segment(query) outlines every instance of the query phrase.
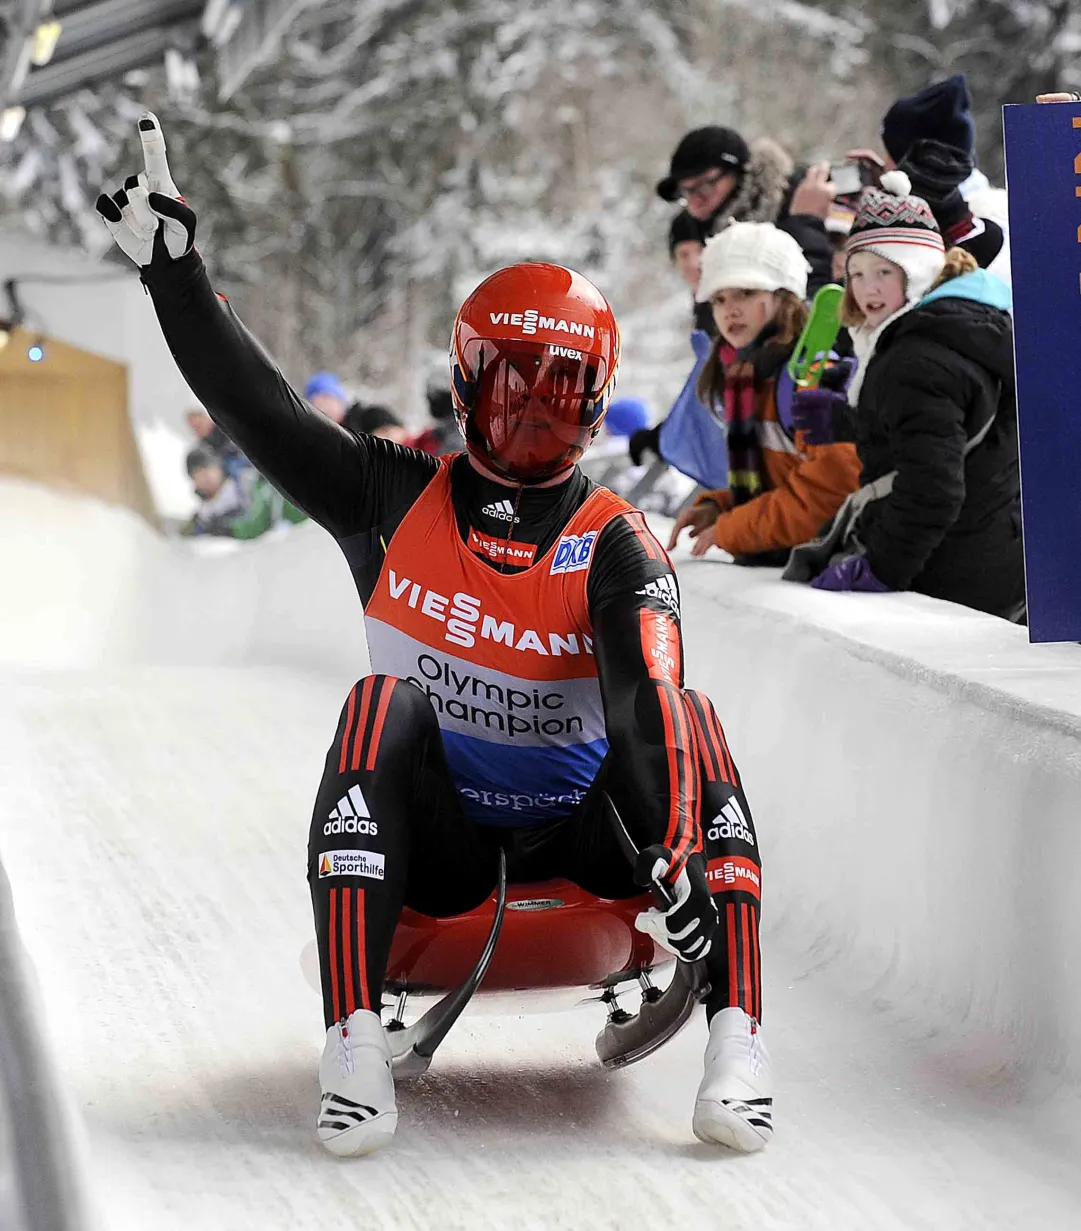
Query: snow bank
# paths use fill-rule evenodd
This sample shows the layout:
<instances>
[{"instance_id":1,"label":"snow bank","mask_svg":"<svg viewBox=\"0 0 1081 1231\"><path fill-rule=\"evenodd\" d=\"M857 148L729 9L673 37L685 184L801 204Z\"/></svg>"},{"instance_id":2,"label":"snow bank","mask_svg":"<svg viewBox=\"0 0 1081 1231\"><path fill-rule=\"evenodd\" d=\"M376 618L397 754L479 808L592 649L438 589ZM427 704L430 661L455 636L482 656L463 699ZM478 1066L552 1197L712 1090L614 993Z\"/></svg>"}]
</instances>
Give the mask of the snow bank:
<instances>
[{"instance_id":1,"label":"snow bank","mask_svg":"<svg viewBox=\"0 0 1081 1231\"><path fill-rule=\"evenodd\" d=\"M1074 951L1081 928L1081 898L1075 886L1081 861L1081 654L1076 646L1030 646L1023 628L916 595L832 595L780 581L777 572L679 560L689 681L709 691L722 715L754 809L764 855L767 929L823 966L836 964L848 985L933 1032L939 1026L961 1027L975 1068L1077 1067L1081 1041L1081 968Z\"/></svg>"},{"instance_id":2,"label":"snow bank","mask_svg":"<svg viewBox=\"0 0 1081 1231\"><path fill-rule=\"evenodd\" d=\"M765 856L768 934L823 966L833 965L852 989L866 991L929 1030L961 1026L979 1064L1001 1066L1025 1060L1074 1068L1081 1053L1081 966L1072 953L1081 929L1081 895L1074 889L1081 856L1081 654L1075 646L1029 646L1024 629L914 595L829 595L779 581L775 573L680 558L688 680L710 692L724 720L754 808ZM0 667L94 669L117 665L290 665L331 674L343 692L366 669L357 598L341 555L327 536L311 524L254 545L172 542L158 537L132 514L22 484L0 484L0 569L6 599L0 606Z\"/></svg>"},{"instance_id":3,"label":"snow bank","mask_svg":"<svg viewBox=\"0 0 1081 1231\"><path fill-rule=\"evenodd\" d=\"M118 665L288 665L335 674L347 689L363 670L366 650L356 591L336 544L314 524L304 524L246 545L226 540L169 540L157 534L132 513L80 496L61 494L26 482L0 482L0 575L4 580L4 602L0 606L0 667L90 669Z\"/></svg>"}]
</instances>

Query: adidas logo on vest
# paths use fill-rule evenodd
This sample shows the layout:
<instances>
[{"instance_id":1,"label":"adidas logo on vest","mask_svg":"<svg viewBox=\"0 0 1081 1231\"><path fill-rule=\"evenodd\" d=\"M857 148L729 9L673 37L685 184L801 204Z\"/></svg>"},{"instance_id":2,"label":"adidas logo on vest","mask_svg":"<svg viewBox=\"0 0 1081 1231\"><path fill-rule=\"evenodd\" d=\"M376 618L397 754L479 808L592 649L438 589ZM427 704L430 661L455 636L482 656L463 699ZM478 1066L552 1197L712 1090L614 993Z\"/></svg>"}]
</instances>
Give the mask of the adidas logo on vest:
<instances>
[{"instance_id":1,"label":"adidas logo on vest","mask_svg":"<svg viewBox=\"0 0 1081 1231\"><path fill-rule=\"evenodd\" d=\"M518 524L521 519L514 515L513 504L505 499L492 502L482 508L482 514L495 519Z\"/></svg>"},{"instance_id":2,"label":"adidas logo on vest","mask_svg":"<svg viewBox=\"0 0 1081 1231\"><path fill-rule=\"evenodd\" d=\"M324 835L352 833L375 835L379 832L377 822L370 819L370 813L364 796L359 786L353 785L330 812L329 820L324 824Z\"/></svg>"}]
</instances>

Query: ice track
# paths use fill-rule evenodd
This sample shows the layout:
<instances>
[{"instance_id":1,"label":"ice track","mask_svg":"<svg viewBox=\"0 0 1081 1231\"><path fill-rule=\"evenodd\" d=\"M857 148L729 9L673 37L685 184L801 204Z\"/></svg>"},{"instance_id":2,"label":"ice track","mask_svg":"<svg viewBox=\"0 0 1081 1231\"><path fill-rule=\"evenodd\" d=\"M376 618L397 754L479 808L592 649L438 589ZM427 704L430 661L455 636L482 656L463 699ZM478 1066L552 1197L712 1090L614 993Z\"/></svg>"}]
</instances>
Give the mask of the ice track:
<instances>
[{"instance_id":1,"label":"ice track","mask_svg":"<svg viewBox=\"0 0 1081 1231\"><path fill-rule=\"evenodd\" d=\"M342 680L289 666L168 665L167 645L160 665L101 662L89 670L4 668L0 697L0 846L47 1011L45 1031L86 1130L90 1185L105 1229L171 1229L478 1228L738 1228L750 1231L977 1231L1013 1227L1068 1229L1081 1226L1081 1187L1070 1098L1038 1099L945 1030L935 1036L865 996L845 997L842 964L825 962L765 933L767 1030L780 1081L777 1140L761 1157L741 1159L702 1147L689 1130L705 1030L699 1019L658 1056L622 1073L607 1075L592 1056L599 1006L548 1016L466 1017L450 1035L428 1077L399 1087L401 1126L393 1149L368 1161L339 1162L324 1154L312 1135L321 1011L297 964L311 930L303 864L311 800L343 693ZM214 568L221 562L183 560L184 569Z\"/></svg>"}]
</instances>

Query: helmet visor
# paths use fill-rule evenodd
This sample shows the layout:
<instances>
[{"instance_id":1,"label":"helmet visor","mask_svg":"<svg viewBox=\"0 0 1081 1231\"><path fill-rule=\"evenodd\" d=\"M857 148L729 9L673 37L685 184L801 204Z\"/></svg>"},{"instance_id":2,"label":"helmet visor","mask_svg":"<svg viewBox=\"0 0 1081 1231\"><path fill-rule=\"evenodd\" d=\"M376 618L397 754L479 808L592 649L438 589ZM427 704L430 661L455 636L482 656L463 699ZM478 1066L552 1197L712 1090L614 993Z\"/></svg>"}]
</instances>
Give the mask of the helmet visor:
<instances>
[{"instance_id":1,"label":"helmet visor","mask_svg":"<svg viewBox=\"0 0 1081 1231\"><path fill-rule=\"evenodd\" d=\"M602 394L608 377L606 360L574 348L526 341L473 338L466 342L461 357L465 375L476 391L466 427L467 443L480 450L495 471L513 479L534 481L551 477L575 463L590 443L603 412Z\"/></svg>"}]
</instances>

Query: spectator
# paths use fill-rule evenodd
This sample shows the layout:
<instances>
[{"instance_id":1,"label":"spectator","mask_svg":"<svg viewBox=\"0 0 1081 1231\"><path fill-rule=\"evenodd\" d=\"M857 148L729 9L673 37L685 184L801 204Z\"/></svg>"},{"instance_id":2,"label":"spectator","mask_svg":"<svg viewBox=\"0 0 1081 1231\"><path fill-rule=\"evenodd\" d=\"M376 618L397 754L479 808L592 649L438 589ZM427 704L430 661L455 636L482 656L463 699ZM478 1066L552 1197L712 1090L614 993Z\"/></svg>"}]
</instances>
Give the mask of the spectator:
<instances>
[{"instance_id":1,"label":"spectator","mask_svg":"<svg viewBox=\"0 0 1081 1231\"><path fill-rule=\"evenodd\" d=\"M650 419L649 409L643 400L635 397L623 397L612 400L604 420L605 435L621 441L630 438L636 431L648 427Z\"/></svg>"},{"instance_id":2,"label":"spectator","mask_svg":"<svg viewBox=\"0 0 1081 1231\"><path fill-rule=\"evenodd\" d=\"M337 375L327 371L321 371L314 374L308 381L304 389L304 397L318 410L335 423L342 424L349 408L349 398Z\"/></svg>"},{"instance_id":3,"label":"spectator","mask_svg":"<svg viewBox=\"0 0 1081 1231\"><path fill-rule=\"evenodd\" d=\"M270 483L263 475L256 475L247 510L228 522L226 533L235 539L250 540L258 537L280 524L299 524L307 519L307 515L287 501Z\"/></svg>"},{"instance_id":4,"label":"spectator","mask_svg":"<svg viewBox=\"0 0 1081 1231\"><path fill-rule=\"evenodd\" d=\"M808 264L795 238L769 223L734 223L706 243L698 300L711 303L719 335L700 375L698 392L702 402L723 409L728 448L729 488L706 493L677 519L668 547L673 548L683 527L691 528L692 554L700 557L714 544L745 563L782 563L791 547L802 542L833 515L858 484L859 469L855 449L849 444L807 444L795 438L791 417L795 388L785 366L809 318L806 303Z\"/></svg>"},{"instance_id":5,"label":"spectator","mask_svg":"<svg viewBox=\"0 0 1081 1231\"><path fill-rule=\"evenodd\" d=\"M845 277L845 243L856 216L855 207L846 202L835 201L825 221L825 225L831 252L831 283L843 284Z\"/></svg>"},{"instance_id":6,"label":"spectator","mask_svg":"<svg viewBox=\"0 0 1081 1231\"><path fill-rule=\"evenodd\" d=\"M975 168L975 124L971 109L972 101L965 76L958 74L897 100L887 111L882 124L882 140L892 166L899 166L919 140L928 139L959 151L970 162L970 173L957 187L975 217L996 224L1003 232L1003 246L988 268L1009 284L1010 278L1007 196L1005 190L993 187L983 173Z\"/></svg>"},{"instance_id":7,"label":"spectator","mask_svg":"<svg viewBox=\"0 0 1081 1231\"><path fill-rule=\"evenodd\" d=\"M705 330L712 337L715 331L711 312L708 305L699 304L694 298L701 272L701 257L704 245L703 225L689 214L685 209L673 217L669 230L669 255L692 294L694 328Z\"/></svg>"},{"instance_id":8,"label":"spectator","mask_svg":"<svg viewBox=\"0 0 1081 1231\"><path fill-rule=\"evenodd\" d=\"M960 187L969 177L973 168L971 157L960 150L930 139L919 139L909 149L900 163L900 169L908 175L914 195L927 201L947 247L958 247L970 253L981 268L992 267L1004 247L1004 231L993 219L977 218L961 194Z\"/></svg>"},{"instance_id":9,"label":"spectator","mask_svg":"<svg viewBox=\"0 0 1081 1231\"><path fill-rule=\"evenodd\" d=\"M258 537L280 522L295 524L306 519L306 515L290 504L270 485L269 481L249 466L242 476L230 476L227 472L223 460L202 444L189 452L186 465L201 505L181 533L190 536L213 535L247 540Z\"/></svg>"},{"instance_id":10,"label":"spectator","mask_svg":"<svg viewBox=\"0 0 1081 1231\"><path fill-rule=\"evenodd\" d=\"M243 515L249 508L249 495L239 477L229 475L223 459L203 443L190 450L186 460L187 471L200 503L190 522L183 528L183 533L190 535L228 535L231 521Z\"/></svg>"},{"instance_id":11,"label":"spectator","mask_svg":"<svg viewBox=\"0 0 1081 1231\"><path fill-rule=\"evenodd\" d=\"M432 425L416 436L407 440L407 445L436 456L443 456L461 451L464 443L455 418L452 395L446 388L429 388L427 398Z\"/></svg>"},{"instance_id":12,"label":"spectator","mask_svg":"<svg viewBox=\"0 0 1081 1231\"><path fill-rule=\"evenodd\" d=\"M703 239L715 233L729 221L771 222L794 237L811 265L810 285L812 292L829 281L831 260L824 222L835 194L827 163L808 168L796 168L788 154L772 141L763 139L749 146L739 134L728 128L712 126L691 131L681 140L673 154L668 175L657 184L657 193L668 202L684 201L687 214L703 226Z\"/></svg>"},{"instance_id":13,"label":"spectator","mask_svg":"<svg viewBox=\"0 0 1081 1231\"><path fill-rule=\"evenodd\" d=\"M348 409L343 425L353 432L384 438L399 444L406 443L409 433L398 417L386 407L381 405L366 405L358 403Z\"/></svg>"},{"instance_id":14,"label":"spectator","mask_svg":"<svg viewBox=\"0 0 1081 1231\"><path fill-rule=\"evenodd\" d=\"M849 279L842 314L851 331L860 366L848 392L849 410L841 415L842 434L851 434L859 450L864 485L815 544L796 549L784 576L792 580L815 578L817 588L860 591L913 590L1016 620L1024 618L1024 574L1020 521L1016 415L1009 288L989 272L977 269L971 255L956 249L947 252L931 211L922 199L909 195L908 177L896 170L883 177L881 189L866 189L847 246ZM828 437L830 425L823 421L819 430Z\"/></svg>"},{"instance_id":15,"label":"spectator","mask_svg":"<svg viewBox=\"0 0 1081 1231\"><path fill-rule=\"evenodd\" d=\"M186 420L191 431L198 441L218 456L224 464L227 474L234 477L251 465L249 461L203 408L199 407L186 411Z\"/></svg>"}]
</instances>

